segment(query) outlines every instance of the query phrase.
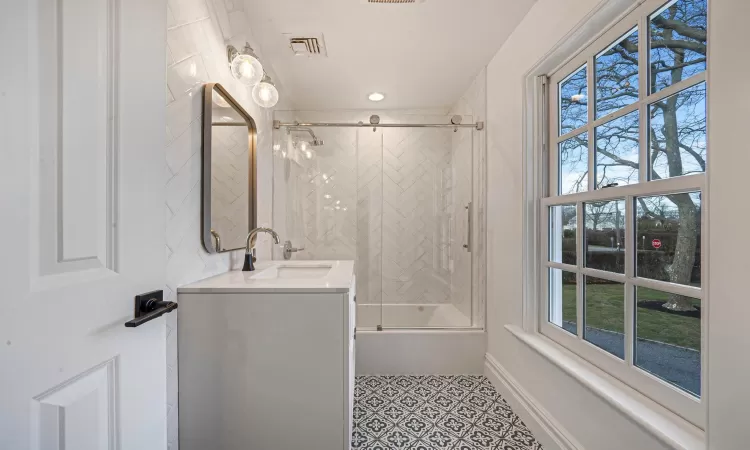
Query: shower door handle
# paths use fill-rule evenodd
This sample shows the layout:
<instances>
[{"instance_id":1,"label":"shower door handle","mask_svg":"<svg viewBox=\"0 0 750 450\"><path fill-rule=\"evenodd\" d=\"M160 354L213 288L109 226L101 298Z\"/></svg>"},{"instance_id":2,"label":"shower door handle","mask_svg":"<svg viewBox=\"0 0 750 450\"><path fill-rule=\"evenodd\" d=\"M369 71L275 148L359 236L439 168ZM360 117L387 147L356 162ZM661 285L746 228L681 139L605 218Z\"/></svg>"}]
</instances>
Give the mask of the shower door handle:
<instances>
[{"instance_id":1,"label":"shower door handle","mask_svg":"<svg viewBox=\"0 0 750 450\"><path fill-rule=\"evenodd\" d=\"M466 242L463 246L468 252L472 252L472 202L469 202L465 208L467 211L467 237Z\"/></svg>"}]
</instances>

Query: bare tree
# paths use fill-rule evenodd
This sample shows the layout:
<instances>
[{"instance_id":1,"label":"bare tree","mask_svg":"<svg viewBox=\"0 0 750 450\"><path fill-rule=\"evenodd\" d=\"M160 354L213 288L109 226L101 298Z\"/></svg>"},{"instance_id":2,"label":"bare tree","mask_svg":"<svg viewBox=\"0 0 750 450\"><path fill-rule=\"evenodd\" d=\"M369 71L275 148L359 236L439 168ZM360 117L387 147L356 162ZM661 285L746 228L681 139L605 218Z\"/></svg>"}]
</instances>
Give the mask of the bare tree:
<instances>
[{"instance_id":1,"label":"bare tree","mask_svg":"<svg viewBox=\"0 0 750 450\"><path fill-rule=\"evenodd\" d=\"M595 202L587 203L585 211L586 219L586 228L596 232L601 228L608 228L615 229L622 226L622 223L619 223L618 218L618 201L603 201L601 202Z\"/></svg>"},{"instance_id":2,"label":"bare tree","mask_svg":"<svg viewBox=\"0 0 750 450\"><path fill-rule=\"evenodd\" d=\"M639 121L638 110L620 117L597 128L595 137L580 135L577 140L561 147L561 163L562 169L583 167L576 157L582 157L575 150L591 137L596 142L595 183L597 188L637 182L639 172L639 139L648 139L649 161L649 175L653 180L704 172L706 146L705 85L699 84L649 105L649 136L639 136ZM678 83L705 70L707 41L706 0L679 0L650 20L649 91L653 93ZM639 91L648 87L638 85L638 40L643 29L632 33L596 58L596 100L590 101L585 97L587 80L583 69L561 83L561 132L568 132L585 125L587 108L593 105L597 119L638 101ZM691 284L699 233L700 199L694 195L680 193L667 195L668 200L677 207L678 229L672 264L667 270L670 281L682 284ZM693 308L689 298L673 294L664 307L675 310L688 310ZM649 214L659 214L642 201L640 207ZM583 180L589 175L586 168L577 178ZM571 185L569 190L574 193L577 186Z\"/></svg>"}]
</instances>

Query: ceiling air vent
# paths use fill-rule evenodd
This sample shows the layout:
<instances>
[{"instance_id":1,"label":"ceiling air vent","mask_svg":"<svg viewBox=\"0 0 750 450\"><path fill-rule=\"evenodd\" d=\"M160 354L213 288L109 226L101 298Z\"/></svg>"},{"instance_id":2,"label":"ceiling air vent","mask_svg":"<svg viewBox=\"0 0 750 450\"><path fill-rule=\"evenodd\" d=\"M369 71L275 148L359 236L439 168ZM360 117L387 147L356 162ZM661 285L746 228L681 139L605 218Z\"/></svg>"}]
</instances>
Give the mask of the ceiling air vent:
<instances>
[{"instance_id":1,"label":"ceiling air vent","mask_svg":"<svg viewBox=\"0 0 750 450\"><path fill-rule=\"evenodd\" d=\"M324 40L322 34L305 33L293 34L285 33L284 36L288 39L289 45L295 56L306 56L310 57L317 56L326 56L326 50Z\"/></svg>"}]
</instances>

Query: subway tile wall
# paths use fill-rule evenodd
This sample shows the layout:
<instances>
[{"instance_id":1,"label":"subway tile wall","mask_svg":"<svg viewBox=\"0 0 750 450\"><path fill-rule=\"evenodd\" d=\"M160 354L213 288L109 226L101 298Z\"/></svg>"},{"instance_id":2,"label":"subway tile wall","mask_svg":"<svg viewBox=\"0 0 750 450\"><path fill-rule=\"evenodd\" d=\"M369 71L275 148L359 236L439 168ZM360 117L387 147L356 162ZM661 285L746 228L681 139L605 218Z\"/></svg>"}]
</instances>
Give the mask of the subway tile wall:
<instances>
[{"instance_id":1,"label":"subway tile wall","mask_svg":"<svg viewBox=\"0 0 750 450\"><path fill-rule=\"evenodd\" d=\"M464 320L454 326L472 326L472 254L463 249L468 240L468 219L466 207L474 194L473 177L473 145L476 133L463 129L455 133L450 129L418 128L316 128L315 133L326 142L322 147L298 147L308 137L301 133L278 131L275 137L274 226L293 238L293 245L306 249L296 255L296 259L356 259L359 304L419 305L452 304L462 313ZM276 118L283 121L318 122L368 122L369 113L363 112L277 111ZM448 123L447 111L378 111L382 122ZM466 123L473 120L470 108L462 104L453 109L462 109Z\"/></svg>"},{"instance_id":2,"label":"subway tile wall","mask_svg":"<svg viewBox=\"0 0 750 450\"><path fill-rule=\"evenodd\" d=\"M227 40L239 48L248 40L262 59L262 50L255 45L248 24L242 0L168 0L167 24L166 77L167 128L165 135L166 156L164 172L167 194L164 210L166 222L167 283L164 296L175 301L177 287L236 268L242 264L242 252L208 254L203 248L200 235L201 211L201 159L202 85L207 82L220 82L255 120L258 128L258 225L271 224L272 158L271 153L272 111L260 108L252 101L250 89L233 79L229 71L226 56ZM178 447L177 314L168 314L167 318L167 381L168 447L174 450ZM270 258L271 245L266 236L259 237L259 258ZM264 66L273 77L272 67ZM283 99L284 89L278 86Z\"/></svg>"},{"instance_id":3,"label":"subway tile wall","mask_svg":"<svg viewBox=\"0 0 750 450\"><path fill-rule=\"evenodd\" d=\"M219 233L221 249L235 249L245 247L249 223L250 200L248 187L250 183L249 173L250 169L248 153L248 137L246 127L213 127L212 134L212 174L211 219L212 229Z\"/></svg>"},{"instance_id":4,"label":"subway tile wall","mask_svg":"<svg viewBox=\"0 0 750 450\"><path fill-rule=\"evenodd\" d=\"M473 133L473 143L466 142L466 134L454 134L453 142L454 158L458 174L473 174L470 184L464 182L460 183L460 187L473 190L471 195L474 219L471 232L472 240L472 252L459 254L459 264L471 263L473 269L468 279L465 272L458 273L453 280L456 307L464 314L470 313L475 326L483 327L485 319L486 289L486 184L487 174L486 127L484 131ZM474 122L482 122L486 120L486 68L483 68L462 96L450 110L450 115L470 116ZM471 292L473 302L463 297L467 292ZM468 282L471 286L470 291L463 287ZM465 157L470 151L472 155L471 159ZM467 222L460 222L457 226L462 227ZM469 232L465 229L460 229L459 233ZM472 163L471 169L465 166ZM458 218L460 211L455 211ZM464 193L459 197L466 198ZM458 204L459 208L465 206Z\"/></svg>"}]
</instances>

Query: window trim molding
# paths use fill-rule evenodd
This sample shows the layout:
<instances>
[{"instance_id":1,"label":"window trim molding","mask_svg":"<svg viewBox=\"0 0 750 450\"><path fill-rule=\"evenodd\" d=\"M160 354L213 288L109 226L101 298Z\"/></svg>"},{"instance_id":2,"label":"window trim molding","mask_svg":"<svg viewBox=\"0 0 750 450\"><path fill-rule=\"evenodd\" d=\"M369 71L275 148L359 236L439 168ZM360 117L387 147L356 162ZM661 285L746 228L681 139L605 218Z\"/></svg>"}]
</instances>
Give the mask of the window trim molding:
<instances>
[{"instance_id":1,"label":"window trim molding","mask_svg":"<svg viewBox=\"0 0 750 450\"><path fill-rule=\"evenodd\" d=\"M705 449L706 439L705 432L661 405L619 380L613 377L543 334L529 332L514 325L505 325L506 330L534 351L556 366L628 418L639 427L670 448L685 450L698 450Z\"/></svg>"},{"instance_id":2,"label":"window trim molding","mask_svg":"<svg viewBox=\"0 0 750 450\"><path fill-rule=\"evenodd\" d=\"M525 264L523 274L523 303L522 320L524 331L537 332L539 327L538 314L538 283L541 264L539 264L541 233L538 220L540 198L542 192L546 192L544 166L540 161L544 158L549 158L548 109L547 97L545 92L549 88L546 74L557 72L603 35L615 24L648 0L602 0L584 17L546 54L524 75L523 86L523 159L522 164L523 186L523 252Z\"/></svg>"},{"instance_id":3,"label":"window trim molding","mask_svg":"<svg viewBox=\"0 0 750 450\"><path fill-rule=\"evenodd\" d=\"M547 231L543 226L547 207L556 204L573 204L602 193L593 190L561 197L547 197L549 179L548 172L551 150L564 136L550 135L550 110L553 106L548 94L556 91L556 87L547 76L569 66L571 71L589 61L585 53L595 42L608 34L620 36L623 29L630 29L637 25L640 30L645 30L642 17L634 25L622 20L642 7L665 2L660 0L603 0L525 74L523 85L523 253L524 257L522 327L524 332L539 336L567 351L578 354L604 375L611 377L617 374L620 382L632 389L637 389L661 407L666 408L681 427L696 427L703 432L707 422L706 358L705 354L707 314L702 321L702 357L701 398L697 399L634 365L630 371L611 369L618 365L628 365L607 354L605 358L598 354L604 351L546 322L546 311L541 298L546 292L540 283L548 277L542 273L551 267L565 268L563 264L547 263L543 255ZM659 195L654 191L667 192L700 190L707 197L706 174L649 181L650 195ZM661 98L674 94L689 85L705 82L707 70L657 93ZM608 188L608 197L627 199L641 191L637 184ZM640 101L594 121L603 123L639 109ZM663 291L666 284L669 291L692 292L690 287L684 288L664 282L640 281L640 285L648 284ZM704 263L702 268L704 300L709 289ZM646 39L639 35L639 52L645 52ZM704 230L708 231L707 214L700 219ZM576 135L591 124L565 134ZM638 71L643 76L643 58ZM594 116L593 107L589 107L589 116ZM596 183L590 173L589 184ZM593 67L586 67L590 76ZM628 376L619 377L624 371ZM552 340L550 335L560 338ZM664 387L675 392L671 394Z\"/></svg>"}]
</instances>

